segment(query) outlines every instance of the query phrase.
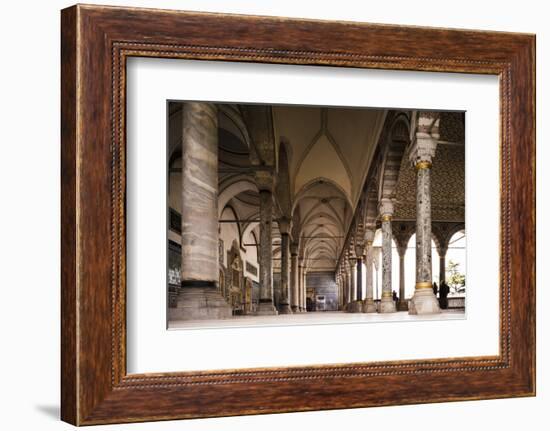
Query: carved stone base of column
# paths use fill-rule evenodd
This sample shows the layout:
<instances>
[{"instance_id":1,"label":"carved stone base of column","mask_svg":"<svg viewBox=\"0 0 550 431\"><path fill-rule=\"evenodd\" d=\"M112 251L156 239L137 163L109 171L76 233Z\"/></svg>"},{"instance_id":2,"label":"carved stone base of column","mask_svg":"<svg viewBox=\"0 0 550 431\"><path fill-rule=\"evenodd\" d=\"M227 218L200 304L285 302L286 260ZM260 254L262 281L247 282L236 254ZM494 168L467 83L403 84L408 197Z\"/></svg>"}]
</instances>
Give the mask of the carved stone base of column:
<instances>
[{"instance_id":1,"label":"carved stone base of column","mask_svg":"<svg viewBox=\"0 0 550 431\"><path fill-rule=\"evenodd\" d=\"M417 315L436 314L441 312L437 299L431 289L416 289L412 299L409 304L409 314L413 315Z\"/></svg>"},{"instance_id":2,"label":"carved stone base of column","mask_svg":"<svg viewBox=\"0 0 550 431\"><path fill-rule=\"evenodd\" d=\"M406 300L399 300L397 306L397 310L400 311L408 311L409 307L408 306L408 301Z\"/></svg>"},{"instance_id":3,"label":"carved stone base of column","mask_svg":"<svg viewBox=\"0 0 550 431\"><path fill-rule=\"evenodd\" d=\"M306 313L307 311L307 309L303 307L301 308L300 309L301 314L302 313Z\"/></svg>"},{"instance_id":4,"label":"carved stone base of column","mask_svg":"<svg viewBox=\"0 0 550 431\"><path fill-rule=\"evenodd\" d=\"M299 306L294 305L291 307L292 313L299 313L300 311L300 310Z\"/></svg>"},{"instance_id":5,"label":"carved stone base of column","mask_svg":"<svg viewBox=\"0 0 550 431\"><path fill-rule=\"evenodd\" d=\"M181 289L177 299L176 308L168 308L169 320L193 320L216 319L229 319L232 315L232 309L215 287L185 287Z\"/></svg>"},{"instance_id":6,"label":"carved stone base of column","mask_svg":"<svg viewBox=\"0 0 550 431\"><path fill-rule=\"evenodd\" d=\"M278 311L279 314L292 314L292 311L289 305L287 304L280 304Z\"/></svg>"},{"instance_id":7,"label":"carved stone base of column","mask_svg":"<svg viewBox=\"0 0 550 431\"><path fill-rule=\"evenodd\" d=\"M363 302L359 300L358 300L349 304L349 307L348 312L353 313L362 313L363 311Z\"/></svg>"},{"instance_id":8,"label":"carved stone base of column","mask_svg":"<svg viewBox=\"0 0 550 431\"><path fill-rule=\"evenodd\" d=\"M391 313L396 312L396 307L395 302L392 297L382 297L380 304L380 313Z\"/></svg>"},{"instance_id":9,"label":"carved stone base of column","mask_svg":"<svg viewBox=\"0 0 550 431\"><path fill-rule=\"evenodd\" d=\"M279 314L276 308L273 304L272 302L259 302L256 314L259 315L277 315Z\"/></svg>"},{"instance_id":10,"label":"carved stone base of column","mask_svg":"<svg viewBox=\"0 0 550 431\"><path fill-rule=\"evenodd\" d=\"M375 313L377 312L377 308L376 305L372 299L365 299L363 303L363 312L366 313Z\"/></svg>"}]
</instances>

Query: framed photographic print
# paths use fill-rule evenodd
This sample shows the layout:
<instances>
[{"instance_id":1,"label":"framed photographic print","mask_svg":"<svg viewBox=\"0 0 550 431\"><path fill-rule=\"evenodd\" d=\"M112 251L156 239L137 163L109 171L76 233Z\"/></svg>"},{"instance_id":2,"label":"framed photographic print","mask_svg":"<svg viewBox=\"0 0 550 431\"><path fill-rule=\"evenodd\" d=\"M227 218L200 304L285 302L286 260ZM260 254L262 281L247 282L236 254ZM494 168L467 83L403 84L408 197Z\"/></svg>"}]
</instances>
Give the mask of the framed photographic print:
<instances>
[{"instance_id":1,"label":"framed photographic print","mask_svg":"<svg viewBox=\"0 0 550 431\"><path fill-rule=\"evenodd\" d=\"M535 124L534 35L80 5L62 10L62 420L78 425L346 408L535 395Z\"/></svg>"}]
</instances>

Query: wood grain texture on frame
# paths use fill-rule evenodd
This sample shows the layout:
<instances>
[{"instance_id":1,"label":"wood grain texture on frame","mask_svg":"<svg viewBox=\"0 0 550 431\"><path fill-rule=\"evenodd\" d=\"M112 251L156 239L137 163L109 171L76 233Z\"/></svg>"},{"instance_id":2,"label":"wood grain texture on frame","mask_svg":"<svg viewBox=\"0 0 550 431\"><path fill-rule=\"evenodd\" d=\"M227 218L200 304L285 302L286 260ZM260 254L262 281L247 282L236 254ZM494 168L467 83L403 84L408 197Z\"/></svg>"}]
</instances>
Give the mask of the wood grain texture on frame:
<instances>
[{"instance_id":1,"label":"wood grain texture on frame","mask_svg":"<svg viewBox=\"0 0 550 431\"><path fill-rule=\"evenodd\" d=\"M533 35L340 22L78 5L62 11L61 45L62 167L62 297L62 376L61 415L63 420L77 425L359 407L535 395L535 39ZM126 375L125 339L125 148L125 67L128 56L137 56L406 70L493 74L500 76L501 138L500 355L493 357L475 357L236 370Z\"/></svg>"}]
</instances>

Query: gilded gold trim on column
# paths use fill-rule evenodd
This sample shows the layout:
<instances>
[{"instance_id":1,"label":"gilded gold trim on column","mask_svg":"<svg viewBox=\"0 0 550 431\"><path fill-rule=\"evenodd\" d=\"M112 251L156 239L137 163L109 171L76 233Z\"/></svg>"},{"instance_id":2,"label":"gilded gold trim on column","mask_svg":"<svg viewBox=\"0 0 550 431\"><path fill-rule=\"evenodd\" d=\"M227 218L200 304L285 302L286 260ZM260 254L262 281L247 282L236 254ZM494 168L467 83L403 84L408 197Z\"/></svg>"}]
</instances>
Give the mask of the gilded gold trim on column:
<instances>
[{"instance_id":1,"label":"gilded gold trim on column","mask_svg":"<svg viewBox=\"0 0 550 431\"><path fill-rule=\"evenodd\" d=\"M416 162L415 168L418 170L425 169L429 169L432 167L432 163L429 161L421 161L423 160Z\"/></svg>"},{"instance_id":2,"label":"gilded gold trim on column","mask_svg":"<svg viewBox=\"0 0 550 431\"><path fill-rule=\"evenodd\" d=\"M387 222L392 220L392 216L388 214L386 214L381 216L381 221L383 222Z\"/></svg>"},{"instance_id":3,"label":"gilded gold trim on column","mask_svg":"<svg viewBox=\"0 0 550 431\"><path fill-rule=\"evenodd\" d=\"M417 282L415 286L415 289L419 290L424 289L432 289L433 287L432 283L430 282Z\"/></svg>"}]
</instances>

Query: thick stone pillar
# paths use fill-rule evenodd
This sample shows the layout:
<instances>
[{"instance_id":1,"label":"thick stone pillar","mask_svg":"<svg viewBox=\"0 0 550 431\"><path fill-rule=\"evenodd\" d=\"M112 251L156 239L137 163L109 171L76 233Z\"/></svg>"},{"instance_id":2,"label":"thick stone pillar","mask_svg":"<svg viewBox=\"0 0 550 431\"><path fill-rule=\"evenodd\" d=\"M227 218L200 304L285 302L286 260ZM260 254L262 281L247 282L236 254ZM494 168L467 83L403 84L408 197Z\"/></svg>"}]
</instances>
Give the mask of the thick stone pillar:
<instances>
[{"instance_id":1,"label":"thick stone pillar","mask_svg":"<svg viewBox=\"0 0 550 431\"><path fill-rule=\"evenodd\" d=\"M380 312L385 313L396 312L396 307L392 292L392 230L391 221L393 214L393 204L390 199L383 198L380 203L380 212L382 228L382 292L380 306Z\"/></svg>"},{"instance_id":2,"label":"thick stone pillar","mask_svg":"<svg viewBox=\"0 0 550 431\"><path fill-rule=\"evenodd\" d=\"M260 269L260 297L257 312L258 315L273 315L278 314L274 301L272 275L272 231L273 199L272 195L273 185L273 179L270 173L263 171L256 172L256 182L259 190L260 204L260 243L259 247L260 251L259 263Z\"/></svg>"},{"instance_id":3,"label":"thick stone pillar","mask_svg":"<svg viewBox=\"0 0 550 431\"><path fill-rule=\"evenodd\" d=\"M214 104L190 102L183 105L182 156L182 201L184 207L181 212L182 248L181 272L182 280L182 287L215 287L218 283L218 211L217 204L218 182L218 125L217 108Z\"/></svg>"},{"instance_id":4,"label":"thick stone pillar","mask_svg":"<svg viewBox=\"0 0 550 431\"><path fill-rule=\"evenodd\" d=\"M279 307L279 313L284 314L291 314L290 301L290 244L289 240L290 224L290 220L283 218L278 221L281 238L281 295Z\"/></svg>"},{"instance_id":5,"label":"thick stone pillar","mask_svg":"<svg viewBox=\"0 0 550 431\"><path fill-rule=\"evenodd\" d=\"M169 320L221 319L231 317L232 309L223 298L217 288L219 280L218 267L218 213L217 206L218 184L218 125L217 108L214 104L190 102L183 104L182 141L182 199L183 207L181 211L181 284L182 288L176 300L176 308L169 308Z\"/></svg>"},{"instance_id":6,"label":"thick stone pillar","mask_svg":"<svg viewBox=\"0 0 550 431\"><path fill-rule=\"evenodd\" d=\"M432 239L431 228L431 184L430 179L432 159L435 155L436 146L439 136L437 115L428 112L419 114L415 141L410 153L411 160L416 170L417 183L416 192L416 279L415 292L410 302L409 314L431 314L440 313L439 304L433 292L432 277L432 251L431 243Z\"/></svg>"},{"instance_id":7,"label":"thick stone pillar","mask_svg":"<svg viewBox=\"0 0 550 431\"><path fill-rule=\"evenodd\" d=\"M399 311L408 311L408 305L407 301L405 297L405 256L407 248L406 246L404 247L398 247L399 261L399 277L400 275L399 282L399 300L397 306Z\"/></svg>"},{"instance_id":8,"label":"thick stone pillar","mask_svg":"<svg viewBox=\"0 0 550 431\"><path fill-rule=\"evenodd\" d=\"M290 303L292 312L299 312L299 275L298 252L298 244L294 243L290 244L291 260L291 265L290 288Z\"/></svg>"},{"instance_id":9,"label":"thick stone pillar","mask_svg":"<svg viewBox=\"0 0 550 431\"><path fill-rule=\"evenodd\" d=\"M377 311L375 301L374 303L373 280L373 250L372 246L374 238L375 233L373 229L367 229L365 232L365 260L366 282L366 299L364 300L363 311L366 313L372 313Z\"/></svg>"}]
</instances>

